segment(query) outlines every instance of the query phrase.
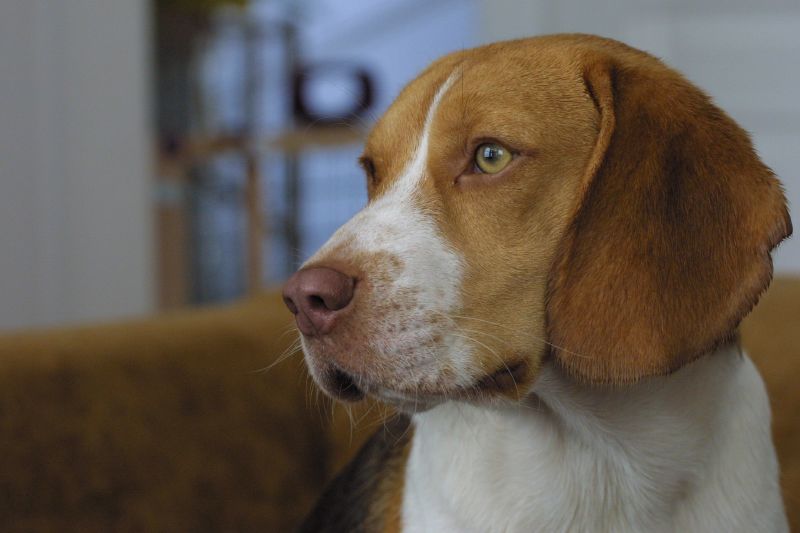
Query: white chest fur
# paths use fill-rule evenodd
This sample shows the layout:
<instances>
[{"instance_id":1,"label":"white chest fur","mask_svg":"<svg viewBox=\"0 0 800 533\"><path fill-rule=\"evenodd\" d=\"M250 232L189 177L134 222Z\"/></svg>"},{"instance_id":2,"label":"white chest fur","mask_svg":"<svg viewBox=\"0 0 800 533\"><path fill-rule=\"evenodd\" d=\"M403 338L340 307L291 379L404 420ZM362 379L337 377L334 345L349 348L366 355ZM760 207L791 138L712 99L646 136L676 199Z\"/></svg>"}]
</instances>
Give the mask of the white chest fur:
<instances>
[{"instance_id":1,"label":"white chest fur","mask_svg":"<svg viewBox=\"0 0 800 533\"><path fill-rule=\"evenodd\" d=\"M526 406L489 409L450 402L414 417L415 435L407 468L403 507L403 532L606 532L719 532L788 531L778 483L778 469L770 433L770 410L763 383L751 361L734 347L728 347L689 365L673 375L618 389L590 389L572 384L551 368L544 369Z\"/></svg>"}]
</instances>

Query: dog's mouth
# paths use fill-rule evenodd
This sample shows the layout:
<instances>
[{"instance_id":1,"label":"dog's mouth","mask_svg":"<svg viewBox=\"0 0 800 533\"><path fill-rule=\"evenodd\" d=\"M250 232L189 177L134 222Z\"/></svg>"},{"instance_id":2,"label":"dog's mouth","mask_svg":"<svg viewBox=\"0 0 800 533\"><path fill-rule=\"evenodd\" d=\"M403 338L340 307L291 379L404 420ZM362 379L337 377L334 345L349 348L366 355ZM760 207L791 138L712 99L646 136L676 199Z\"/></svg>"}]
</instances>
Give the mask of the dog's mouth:
<instances>
[{"instance_id":1,"label":"dog's mouth","mask_svg":"<svg viewBox=\"0 0 800 533\"><path fill-rule=\"evenodd\" d=\"M356 383L356 378L338 368L332 368L327 377L325 390L336 399L347 402L356 402L365 398L366 394Z\"/></svg>"},{"instance_id":2,"label":"dog's mouth","mask_svg":"<svg viewBox=\"0 0 800 533\"><path fill-rule=\"evenodd\" d=\"M337 400L350 403L361 401L368 396L393 405L401 410L412 412L419 412L450 400L458 400L478 403L506 396L520 398L530 365L524 359L510 364L505 364L475 380L472 385L443 388L439 390L427 388L408 391L371 383L365 379L336 367L329 368L321 378L321 386L325 392Z\"/></svg>"},{"instance_id":3,"label":"dog's mouth","mask_svg":"<svg viewBox=\"0 0 800 533\"><path fill-rule=\"evenodd\" d=\"M503 364L502 367L478 380L474 388L477 392L489 393L494 392L505 393L513 390L519 396L519 388L526 378L529 368L528 362L521 360L510 364Z\"/></svg>"}]
</instances>

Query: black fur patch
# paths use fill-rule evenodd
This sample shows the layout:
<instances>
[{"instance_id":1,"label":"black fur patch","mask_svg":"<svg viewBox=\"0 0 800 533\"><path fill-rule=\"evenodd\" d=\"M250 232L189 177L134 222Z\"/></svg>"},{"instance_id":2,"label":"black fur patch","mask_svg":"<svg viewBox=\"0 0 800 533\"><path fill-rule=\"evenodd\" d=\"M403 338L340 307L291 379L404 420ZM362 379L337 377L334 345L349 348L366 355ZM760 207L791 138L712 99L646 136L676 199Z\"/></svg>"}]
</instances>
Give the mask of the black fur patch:
<instances>
[{"instance_id":1,"label":"black fur patch","mask_svg":"<svg viewBox=\"0 0 800 533\"><path fill-rule=\"evenodd\" d=\"M410 420L407 416L398 415L393 417L370 438L357 455L337 477L330 483L310 514L300 528L298 533L371 533L382 530L386 519L386 512L390 505L386 500L392 496L387 489L387 479L402 473L402 465L397 465L398 461L405 461L406 449L410 442L413 432L410 427Z\"/></svg>"}]
</instances>

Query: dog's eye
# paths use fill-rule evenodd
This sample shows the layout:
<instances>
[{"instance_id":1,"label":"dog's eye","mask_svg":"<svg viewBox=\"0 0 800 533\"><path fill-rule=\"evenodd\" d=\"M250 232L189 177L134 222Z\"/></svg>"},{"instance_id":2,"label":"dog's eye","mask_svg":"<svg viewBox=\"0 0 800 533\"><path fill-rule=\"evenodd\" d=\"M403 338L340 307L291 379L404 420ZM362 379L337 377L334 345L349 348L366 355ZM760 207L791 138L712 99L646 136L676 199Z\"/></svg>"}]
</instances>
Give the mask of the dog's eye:
<instances>
[{"instance_id":1,"label":"dog's eye","mask_svg":"<svg viewBox=\"0 0 800 533\"><path fill-rule=\"evenodd\" d=\"M509 164L512 159L512 155L510 151L501 145L496 143L484 143L479 146L475 152L474 161L477 168L480 172L488 174L494 174L500 172Z\"/></svg>"}]
</instances>

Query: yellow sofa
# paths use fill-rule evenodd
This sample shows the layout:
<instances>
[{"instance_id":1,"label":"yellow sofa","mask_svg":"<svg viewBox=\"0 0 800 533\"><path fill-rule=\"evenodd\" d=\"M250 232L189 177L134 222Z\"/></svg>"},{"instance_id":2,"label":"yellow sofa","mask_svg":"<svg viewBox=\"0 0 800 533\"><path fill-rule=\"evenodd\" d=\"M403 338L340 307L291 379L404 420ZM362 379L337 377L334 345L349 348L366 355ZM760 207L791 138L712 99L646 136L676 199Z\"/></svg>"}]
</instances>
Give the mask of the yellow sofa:
<instances>
[{"instance_id":1,"label":"yellow sofa","mask_svg":"<svg viewBox=\"0 0 800 533\"><path fill-rule=\"evenodd\" d=\"M351 433L351 420L342 408L333 408L313 391L298 353L265 371L295 340L289 317L276 294L265 294L228 307L183 312L147 320L99 326L0 335L0 531L210 531L291 531L313 502L324 483L375 426L381 408L362 408L352 417L360 429ZM778 280L742 329L744 341L768 382L775 412L775 433L782 466L786 502L794 527L800 529L800 388L796 383L800 368L800 280Z\"/></svg>"}]
</instances>

